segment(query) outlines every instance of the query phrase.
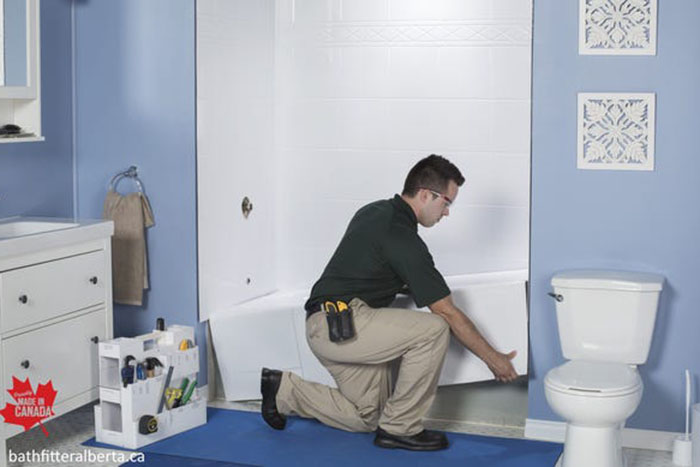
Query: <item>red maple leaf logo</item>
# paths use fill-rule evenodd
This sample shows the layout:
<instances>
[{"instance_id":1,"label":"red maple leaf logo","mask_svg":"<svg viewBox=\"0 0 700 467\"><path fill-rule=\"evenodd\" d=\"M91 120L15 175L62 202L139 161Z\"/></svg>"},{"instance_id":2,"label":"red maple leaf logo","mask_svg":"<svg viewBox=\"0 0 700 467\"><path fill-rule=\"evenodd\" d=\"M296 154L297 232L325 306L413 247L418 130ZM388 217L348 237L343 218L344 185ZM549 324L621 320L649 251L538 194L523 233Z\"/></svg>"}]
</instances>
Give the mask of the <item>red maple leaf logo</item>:
<instances>
[{"instance_id":1,"label":"red maple leaf logo","mask_svg":"<svg viewBox=\"0 0 700 467\"><path fill-rule=\"evenodd\" d=\"M39 423L45 436L49 435L41 420L54 415L53 406L57 393L54 389L50 379L47 384L39 384L36 393L33 391L28 377L25 381L21 381L13 376L13 387L7 391L19 405L7 403L4 409L0 410L0 415L2 415L6 423L20 425L27 431L36 424Z\"/></svg>"}]
</instances>

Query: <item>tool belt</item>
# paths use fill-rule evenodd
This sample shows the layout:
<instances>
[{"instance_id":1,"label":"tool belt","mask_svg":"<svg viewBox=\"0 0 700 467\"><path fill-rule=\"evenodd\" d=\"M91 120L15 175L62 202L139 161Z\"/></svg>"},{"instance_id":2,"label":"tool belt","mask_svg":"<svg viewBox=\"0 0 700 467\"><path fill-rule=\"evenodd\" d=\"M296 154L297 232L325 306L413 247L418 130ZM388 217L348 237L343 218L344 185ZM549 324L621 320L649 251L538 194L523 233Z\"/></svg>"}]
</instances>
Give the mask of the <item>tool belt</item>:
<instances>
[{"instance_id":1,"label":"tool belt","mask_svg":"<svg viewBox=\"0 0 700 467\"><path fill-rule=\"evenodd\" d=\"M321 310L325 312L327 320L329 332L329 338L331 342L341 342L355 337L355 332L352 309L343 301L327 301L321 305Z\"/></svg>"}]
</instances>

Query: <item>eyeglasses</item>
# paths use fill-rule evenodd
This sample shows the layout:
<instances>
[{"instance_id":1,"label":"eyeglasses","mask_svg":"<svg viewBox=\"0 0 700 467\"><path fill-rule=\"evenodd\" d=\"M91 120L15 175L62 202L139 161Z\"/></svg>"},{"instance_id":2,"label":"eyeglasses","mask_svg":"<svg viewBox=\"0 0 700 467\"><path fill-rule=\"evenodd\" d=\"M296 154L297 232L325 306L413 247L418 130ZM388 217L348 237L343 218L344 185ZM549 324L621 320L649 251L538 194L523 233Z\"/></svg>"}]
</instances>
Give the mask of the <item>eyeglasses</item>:
<instances>
[{"instance_id":1,"label":"eyeglasses","mask_svg":"<svg viewBox=\"0 0 700 467\"><path fill-rule=\"evenodd\" d=\"M445 205L448 209L449 208L453 202L450 198L443 194L426 187L419 187L426 190L427 190L433 194L436 198L438 197L443 199L445 201Z\"/></svg>"}]
</instances>

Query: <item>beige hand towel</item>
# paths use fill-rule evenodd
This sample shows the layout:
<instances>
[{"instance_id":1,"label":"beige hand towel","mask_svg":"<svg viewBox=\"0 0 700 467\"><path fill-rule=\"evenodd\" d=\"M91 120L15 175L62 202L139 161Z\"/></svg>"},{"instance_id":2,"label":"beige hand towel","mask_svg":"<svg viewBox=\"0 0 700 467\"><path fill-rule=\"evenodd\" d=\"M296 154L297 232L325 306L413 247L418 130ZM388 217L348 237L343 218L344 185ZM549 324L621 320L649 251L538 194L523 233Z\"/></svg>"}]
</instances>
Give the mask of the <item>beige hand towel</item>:
<instances>
[{"instance_id":1,"label":"beige hand towel","mask_svg":"<svg viewBox=\"0 0 700 467\"><path fill-rule=\"evenodd\" d=\"M105 199L102 218L114 220L114 234L112 238L113 301L117 303L129 305L142 305L143 290L148 288L147 253L145 238L145 229L154 225L153 215L148 201L145 195L139 192L130 193L124 196L110 189Z\"/></svg>"}]
</instances>

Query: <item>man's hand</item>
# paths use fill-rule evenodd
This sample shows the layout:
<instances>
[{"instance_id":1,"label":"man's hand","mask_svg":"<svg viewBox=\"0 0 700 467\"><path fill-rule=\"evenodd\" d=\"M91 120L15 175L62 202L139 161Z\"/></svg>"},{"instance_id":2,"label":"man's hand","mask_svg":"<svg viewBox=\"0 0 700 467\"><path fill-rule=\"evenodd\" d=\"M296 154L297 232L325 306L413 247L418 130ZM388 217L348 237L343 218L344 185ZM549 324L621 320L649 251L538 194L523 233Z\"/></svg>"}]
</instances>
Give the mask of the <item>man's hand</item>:
<instances>
[{"instance_id":1,"label":"man's hand","mask_svg":"<svg viewBox=\"0 0 700 467\"><path fill-rule=\"evenodd\" d=\"M496 352L486 361L487 365L494 375L496 379L501 382L513 382L518 376L511 362L517 353L518 352L514 350L507 354Z\"/></svg>"},{"instance_id":2,"label":"man's hand","mask_svg":"<svg viewBox=\"0 0 700 467\"><path fill-rule=\"evenodd\" d=\"M507 354L499 353L487 342L470 319L452 303L451 295L429 305L430 311L444 318L450 326L452 332L459 341L484 361L497 380L503 382L510 382L515 380L518 376L511 362L516 354L515 350Z\"/></svg>"}]
</instances>

